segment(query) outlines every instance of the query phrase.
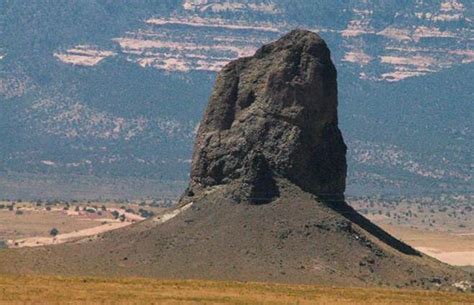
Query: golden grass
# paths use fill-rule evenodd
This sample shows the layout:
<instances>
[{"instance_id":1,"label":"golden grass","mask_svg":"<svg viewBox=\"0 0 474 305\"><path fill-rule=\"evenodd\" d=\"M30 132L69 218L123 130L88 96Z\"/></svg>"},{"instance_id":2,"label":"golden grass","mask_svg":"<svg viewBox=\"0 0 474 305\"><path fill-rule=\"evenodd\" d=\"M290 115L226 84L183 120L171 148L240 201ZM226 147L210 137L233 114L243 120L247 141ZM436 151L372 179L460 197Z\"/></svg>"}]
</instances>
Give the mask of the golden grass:
<instances>
[{"instance_id":1,"label":"golden grass","mask_svg":"<svg viewBox=\"0 0 474 305\"><path fill-rule=\"evenodd\" d=\"M403 305L420 304L474 304L474 294L416 291L357 288L334 288L315 286L250 283L198 281L164 281L160 280L127 278L123 279L41 277L31 276L29 277L0 277L0 304L75 304L198 304L339 304L343 305L350 304L358 305L379 304Z\"/></svg>"}]
</instances>

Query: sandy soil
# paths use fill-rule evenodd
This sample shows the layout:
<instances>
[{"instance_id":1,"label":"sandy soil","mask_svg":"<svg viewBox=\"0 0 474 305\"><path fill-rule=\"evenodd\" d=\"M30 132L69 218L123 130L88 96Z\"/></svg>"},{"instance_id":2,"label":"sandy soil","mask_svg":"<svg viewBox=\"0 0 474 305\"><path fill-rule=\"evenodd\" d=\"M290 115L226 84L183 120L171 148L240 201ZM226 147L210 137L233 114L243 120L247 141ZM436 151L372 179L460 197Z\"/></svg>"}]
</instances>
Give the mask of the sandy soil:
<instances>
[{"instance_id":1,"label":"sandy soil","mask_svg":"<svg viewBox=\"0 0 474 305\"><path fill-rule=\"evenodd\" d=\"M113 230L127 226L133 223L129 221L123 222L117 221L115 222L111 222L98 226L68 233L63 234L59 234L55 237L32 237L23 239L15 240L9 240L7 243L9 248L33 247L49 245L54 244L59 244L80 239L86 237L93 236Z\"/></svg>"},{"instance_id":2,"label":"sandy soil","mask_svg":"<svg viewBox=\"0 0 474 305\"><path fill-rule=\"evenodd\" d=\"M172 219L177 216L181 213L192 207L193 203L193 202L187 204L182 207L164 213L154 218L154 222L161 223L159 224L164 223Z\"/></svg>"},{"instance_id":3,"label":"sandy soil","mask_svg":"<svg viewBox=\"0 0 474 305\"><path fill-rule=\"evenodd\" d=\"M372 221L393 235L414 247L420 251L441 261L456 266L474 266L474 213L468 200L455 201L448 204L441 204L436 201L429 201L417 200L396 202L364 200L350 202L354 207Z\"/></svg>"},{"instance_id":4,"label":"sandy soil","mask_svg":"<svg viewBox=\"0 0 474 305\"><path fill-rule=\"evenodd\" d=\"M0 212L0 240L22 239L35 236L48 236L51 229L54 228L58 228L61 233L72 232L77 230L81 230L93 227L100 224L95 216L89 215L68 215L68 212L73 213L75 211L67 211L56 209L51 211L41 210L22 209L23 215L17 215L15 211L9 211L3 208Z\"/></svg>"},{"instance_id":5,"label":"sandy soil","mask_svg":"<svg viewBox=\"0 0 474 305\"><path fill-rule=\"evenodd\" d=\"M145 220L139 215L128 212L124 208L119 208L117 204L110 204L106 211L99 208L97 212L91 213L83 210L89 205L81 205L77 210L75 205L66 210L63 204L48 207L48 211L44 206L37 207L34 203L17 203L12 211L7 208L0 209L0 240L3 240L10 248L33 247L55 244L59 244L97 235L103 233L130 225L135 222ZM124 222L113 218L113 211L125 216ZM60 234L54 237L50 235L51 228L57 228ZM139 205L129 205L127 208L139 209ZM11 204L3 202L4 207ZM155 208L155 212L160 210Z\"/></svg>"},{"instance_id":6,"label":"sandy soil","mask_svg":"<svg viewBox=\"0 0 474 305\"><path fill-rule=\"evenodd\" d=\"M456 266L474 266L474 233L460 233L443 231L442 227L435 231L429 231L416 228L409 228L401 226L390 225L384 224L380 224L385 230L416 248L418 250L443 262Z\"/></svg>"},{"instance_id":7,"label":"sandy soil","mask_svg":"<svg viewBox=\"0 0 474 305\"><path fill-rule=\"evenodd\" d=\"M7 243L10 248L34 247L55 244L60 244L81 239L86 237L95 236L110 231L128 226L135 222L144 220L144 218L135 214L126 212L125 210L117 208L109 208L108 211L113 212L115 211L126 216L126 221L113 220L105 218L96 220L104 222L102 225L94 227L63 234L59 234L54 237L46 237L38 236L15 240L9 240ZM183 207L158 215L154 220L155 222L162 223L166 222L175 217L193 205L191 203ZM81 217L80 213L73 211L68 211L66 215Z\"/></svg>"},{"instance_id":8,"label":"sandy soil","mask_svg":"<svg viewBox=\"0 0 474 305\"><path fill-rule=\"evenodd\" d=\"M424 247L416 247L416 249L426 254L446 263L457 266L474 266L474 251L440 251L439 249Z\"/></svg>"}]
</instances>

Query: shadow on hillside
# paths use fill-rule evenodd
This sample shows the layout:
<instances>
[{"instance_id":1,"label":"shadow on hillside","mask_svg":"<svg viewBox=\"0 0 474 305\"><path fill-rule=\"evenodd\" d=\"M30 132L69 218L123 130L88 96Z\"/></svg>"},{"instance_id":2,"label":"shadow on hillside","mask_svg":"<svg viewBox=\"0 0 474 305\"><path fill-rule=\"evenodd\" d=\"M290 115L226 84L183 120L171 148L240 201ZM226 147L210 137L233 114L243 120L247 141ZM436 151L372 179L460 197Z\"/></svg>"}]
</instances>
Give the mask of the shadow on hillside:
<instances>
[{"instance_id":1,"label":"shadow on hillside","mask_svg":"<svg viewBox=\"0 0 474 305\"><path fill-rule=\"evenodd\" d=\"M329 207L343 216L350 221L356 224L377 238L381 241L395 249L405 254L415 256L422 256L419 252L407 244L397 239L379 227L363 216L359 213L353 208L344 201L329 201L325 200L324 203Z\"/></svg>"}]
</instances>

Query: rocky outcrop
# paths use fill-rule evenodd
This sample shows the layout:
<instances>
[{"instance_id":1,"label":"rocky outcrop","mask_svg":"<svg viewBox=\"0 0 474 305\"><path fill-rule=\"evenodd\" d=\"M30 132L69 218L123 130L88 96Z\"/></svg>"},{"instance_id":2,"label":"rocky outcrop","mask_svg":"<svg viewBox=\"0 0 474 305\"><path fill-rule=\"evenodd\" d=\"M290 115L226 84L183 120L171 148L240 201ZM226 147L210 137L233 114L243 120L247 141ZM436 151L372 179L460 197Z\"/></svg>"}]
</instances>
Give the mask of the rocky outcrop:
<instances>
[{"instance_id":1,"label":"rocky outcrop","mask_svg":"<svg viewBox=\"0 0 474 305\"><path fill-rule=\"evenodd\" d=\"M311 194L316 195L325 206L345 218L348 224L355 224L387 245L405 254L416 256L420 255L416 250L387 233L362 216L344 201L346 170L346 147L339 129L337 111L338 101L336 71L330 57L330 52L325 42L315 33L303 30L294 30L279 40L260 48L253 57L243 58L230 63L219 74L207 109L197 135L191 173L191 182L183 203L189 202L186 197L204 194L192 201L202 202L208 188L218 185L230 185L220 192L234 202L247 202L255 204L269 203L285 192L285 180ZM296 192L293 199L298 201L301 195Z\"/></svg>"},{"instance_id":2,"label":"rocky outcrop","mask_svg":"<svg viewBox=\"0 0 474 305\"><path fill-rule=\"evenodd\" d=\"M359 214L342 200L346 173L345 148L337 123L337 96L336 73L325 44L317 34L305 31L294 31L276 42L260 49L254 57L242 59L229 64L220 74L204 119L199 129L193 163L190 187L178 206L151 219L89 239L47 247L11 249L0 251L0 274L51 274L73 276L131 276L168 278L271 282L356 286L370 286L381 285L393 287L451 289L457 283L470 281L470 276L462 271L423 256L414 249L395 238ZM235 202L247 202L260 205L251 206Z\"/></svg>"},{"instance_id":3,"label":"rocky outcrop","mask_svg":"<svg viewBox=\"0 0 474 305\"><path fill-rule=\"evenodd\" d=\"M270 201L279 194L274 178L279 177L286 178L306 191L324 198L342 200L345 188L346 168L346 147L338 127L337 106L337 73L330 57L330 52L325 42L315 33L303 30L294 30L279 40L260 48L253 57L239 59L228 64L218 75L211 98L198 132L194 150L189 194L193 194L207 187L237 182L241 186L235 197L240 201L248 201L256 203Z\"/></svg>"}]
</instances>

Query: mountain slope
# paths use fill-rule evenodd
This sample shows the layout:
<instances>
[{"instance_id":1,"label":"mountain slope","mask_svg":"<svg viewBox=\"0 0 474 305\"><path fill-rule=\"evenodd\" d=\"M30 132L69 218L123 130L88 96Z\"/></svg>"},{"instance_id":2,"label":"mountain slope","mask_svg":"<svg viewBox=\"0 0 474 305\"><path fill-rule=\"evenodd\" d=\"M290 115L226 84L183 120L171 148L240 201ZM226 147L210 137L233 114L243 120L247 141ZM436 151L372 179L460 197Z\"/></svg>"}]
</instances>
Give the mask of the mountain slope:
<instances>
[{"instance_id":1,"label":"mountain slope","mask_svg":"<svg viewBox=\"0 0 474 305\"><path fill-rule=\"evenodd\" d=\"M120 276L144 276L164 278L230 280L370 286L383 285L414 288L454 289L459 282L471 283L472 275L429 258L389 234L359 214L344 201L346 170L346 147L338 126L337 72L331 60L328 46L321 37L310 31L294 30L273 43L262 46L253 57L241 58L226 65L218 75L210 100L196 136L189 186L175 207L161 215L128 227L71 243L47 247L10 249L0 252L0 273Z\"/></svg>"},{"instance_id":2,"label":"mountain slope","mask_svg":"<svg viewBox=\"0 0 474 305\"><path fill-rule=\"evenodd\" d=\"M456 282L470 278L460 270L440 263L428 257L404 254L384 243L325 204L315 200L313 196L286 184L286 189L278 200L266 205L254 206L234 204L225 198L226 189L221 187L214 189L206 198L167 222L151 221L138 224L126 229L110 232L91 240L44 248L16 249L0 252L0 261L9 263L0 264L0 273L23 274L93 275L98 276L140 276L164 278L233 280L362 286L388 285L389 286L427 288L436 286L439 282L446 289Z\"/></svg>"}]
</instances>

